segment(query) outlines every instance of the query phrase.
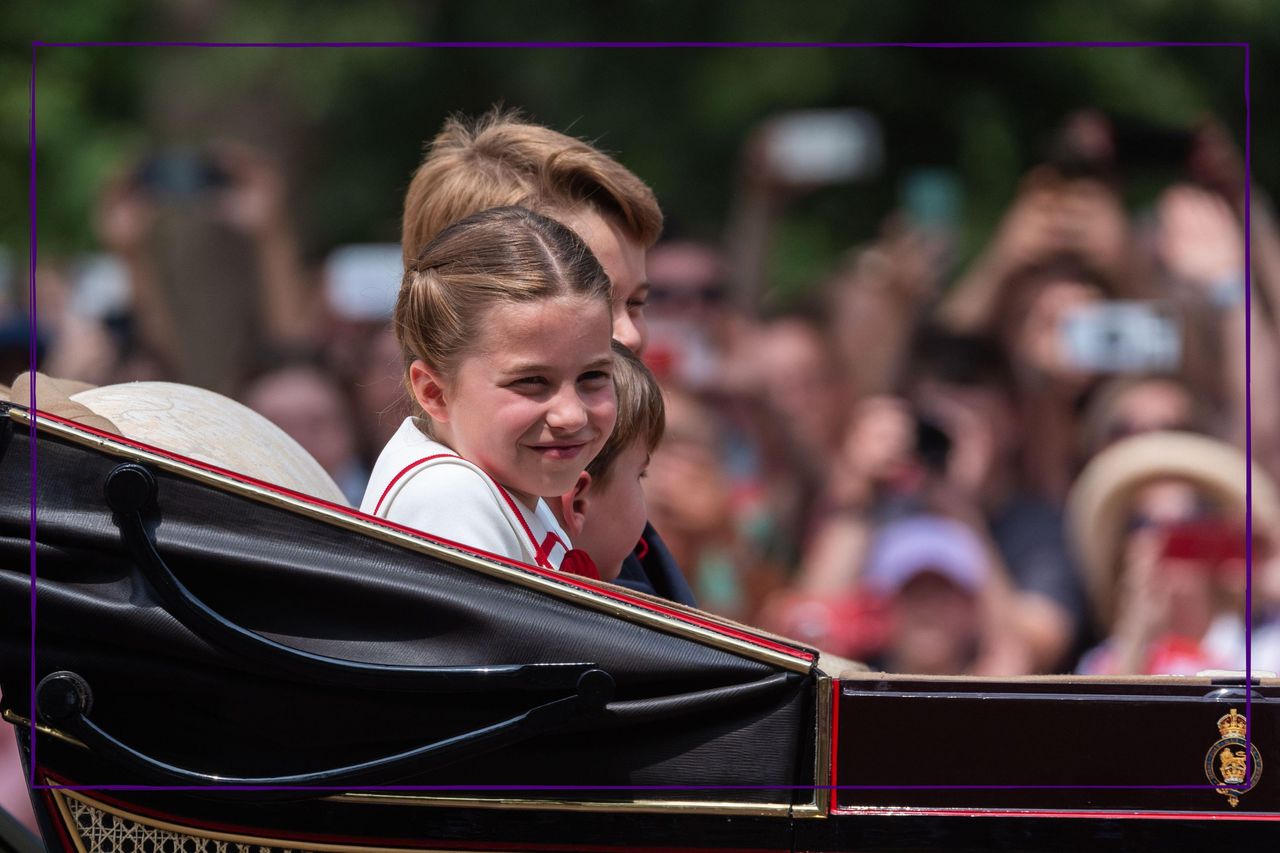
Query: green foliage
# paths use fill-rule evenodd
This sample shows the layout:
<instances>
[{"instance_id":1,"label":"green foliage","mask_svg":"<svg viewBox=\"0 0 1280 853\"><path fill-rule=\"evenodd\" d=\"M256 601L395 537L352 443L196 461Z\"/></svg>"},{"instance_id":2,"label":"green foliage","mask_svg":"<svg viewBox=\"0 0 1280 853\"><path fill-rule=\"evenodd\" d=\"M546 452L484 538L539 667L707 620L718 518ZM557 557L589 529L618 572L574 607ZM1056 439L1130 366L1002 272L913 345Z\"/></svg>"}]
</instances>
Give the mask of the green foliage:
<instances>
[{"instance_id":1,"label":"green foliage","mask_svg":"<svg viewBox=\"0 0 1280 853\"><path fill-rule=\"evenodd\" d=\"M93 247L90 219L95 193L109 174L145 146L218 135L240 136L272 148L288 167L308 245L316 253L342 242L396 239L401 194L427 140L450 111L477 112L498 101L525 108L536 119L598 141L651 182L671 217L697 233L718 234L730 205L742 139L756 123L777 110L859 105L881 118L888 146L884 173L869 184L835 189L798 204L780 239L774 278L785 292L799 291L847 246L868 239L894 203L903 174L924 164L952 168L964 189L964 248L970 253L981 243L1046 136L1067 110L1092 104L1134 122L1181 127L1211 112L1243 134L1242 51L1229 48L1087 48L954 50L893 48L665 49L196 49L43 47L37 57L41 252L68 253ZM1270 55L1280 43L1280 18L1261 0L1104 2L787 4L714 0L691 4L430 3L367 0L357 3L66 0L6 5L2 14L9 40L0 51L0 103L8 120L0 131L0 243L20 246L25 238L30 40L147 39L289 41L734 39L739 40L1253 40L1255 153L1276 149L1255 117L1276 112ZM1280 183L1280 160L1255 156L1254 175L1271 188Z\"/></svg>"}]
</instances>

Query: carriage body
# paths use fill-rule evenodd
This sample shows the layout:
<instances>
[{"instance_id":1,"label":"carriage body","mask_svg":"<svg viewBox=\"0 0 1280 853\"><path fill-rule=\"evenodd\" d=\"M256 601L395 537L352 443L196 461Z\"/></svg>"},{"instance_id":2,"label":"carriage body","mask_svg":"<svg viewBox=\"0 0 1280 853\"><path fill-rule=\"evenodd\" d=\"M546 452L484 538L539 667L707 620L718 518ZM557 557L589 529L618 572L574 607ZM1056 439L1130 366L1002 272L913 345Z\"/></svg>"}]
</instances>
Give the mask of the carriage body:
<instances>
[{"instance_id":1,"label":"carriage body","mask_svg":"<svg viewBox=\"0 0 1280 853\"><path fill-rule=\"evenodd\" d=\"M1280 827L1280 681L1239 677L935 679L867 672L794 642L620 588L509 563L260 480L11 405L3 419L0 690L38 788L33 796L49 849L173 850L254 847L300 850L878 850L1211 848L1275 839ZM1218 729L1233 710L1249 719L1248 732Z\"/></svg>"}]
</instances>

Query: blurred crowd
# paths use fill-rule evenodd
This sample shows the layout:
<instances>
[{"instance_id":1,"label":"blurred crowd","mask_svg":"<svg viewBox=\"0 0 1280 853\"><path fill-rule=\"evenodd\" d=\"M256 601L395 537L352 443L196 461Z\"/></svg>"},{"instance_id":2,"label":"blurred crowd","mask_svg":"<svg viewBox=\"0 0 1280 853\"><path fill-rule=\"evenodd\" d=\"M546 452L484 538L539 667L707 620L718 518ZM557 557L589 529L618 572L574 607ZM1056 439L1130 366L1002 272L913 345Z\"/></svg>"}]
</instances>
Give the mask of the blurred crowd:
<instances>
[{"instance_id":1,"label":"blurred crowd","mask_svg":"<svg viewBox=\"0 0 1280 853\"><path fill-rule=\"evenodd\" d=\"M1276 406L1276 321L1280 307L1280 234L1260 192L1249 193L1239 149L1213 121L1158 140L1180 145L1155 200L1131 210L1127 180L1135 158L1157 150L1099 113L1069 115L1022 179L981 251L962 265L957 260L964 205L950 172L921 170L871 242L849 248L823 279L789 302L769 288L769 245L793 200L837 176L773 156L780 125L765 125L747 142L726 239L670 231L648 255L648 361L667 393L667 430L645 481L650 516L706 609L892 671L929 674L1180 673L1245 668L1246 557L1252 556L1253 669L1280 670L1280 573L1271 551L1280 529L1280 406ZM388 321L403 266L398 244L343 246L318 259L304 255L282 173L264 152L226 144L165 152L127 164L101 190L95 225L102 253L72 262L42 257L38 273L39 366L47 374L102 385L135 380L180 381L219 390L261 412L295 438L358 505L374 457L407 413L400 358ZM10 378L26 368L25 340L6 334L2 365ZM1245 214L1251 222L1252 288L1246 291ZM7 325L22 330L20 298L12 298ZM1246 518L1246 471L1251 471L1253 517Z\"/></svg>"}]
</instances>

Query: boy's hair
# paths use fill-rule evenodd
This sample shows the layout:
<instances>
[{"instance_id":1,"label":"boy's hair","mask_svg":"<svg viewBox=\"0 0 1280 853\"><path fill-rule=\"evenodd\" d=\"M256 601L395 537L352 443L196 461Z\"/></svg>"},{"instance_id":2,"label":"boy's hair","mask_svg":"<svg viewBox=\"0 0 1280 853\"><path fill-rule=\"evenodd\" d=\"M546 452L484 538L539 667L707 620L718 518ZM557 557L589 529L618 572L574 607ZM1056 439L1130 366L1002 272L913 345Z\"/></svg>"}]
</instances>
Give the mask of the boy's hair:
<instances>
[{"instance_id":1,"label":"boy's hair","mask_svg":"<svg viewBox=\"0 0 1280 853\"><path fill-rule=\"evenodd\" d=\"M495 108L474 121L457 114L449 118L431 144L426 157L413 176L406 194L402 227L402 250L407 265L431 239L451 223L487 208L519 204L547 215L561 215L585 206L614 221L630 237L647 248L655 242L662 229L662 215L652 190L629 170L588 143L526 121L518 112Z\"/></svg>"},{"instance_id":2,"label":"boy's hair","mask_svg":"<svg viewBox=\"0 0 1280 853\"><path fill-rule=\"evenodd\" d=\"M445 377L454 375L459 359L477 339L488 308L502 303L526 303L568 295L599 299L607 306L611 297L611 283L596 258L576 234L562 224L519 206L488 209L450 225L431 241L405 271L392 320L404 361L407 386L409 365L418 358Z\"/></svg>"},{"instance_id":3,"label":"boy's hair","mask_svg":"<svg viewBox=\"0 0 1280 853\"><path fill-rule=\"evenodd\" d=\"M648 452L652 453L661 441L665 428L665 409L661 389L654 375L633 351L615 340L612 344L614 356L614 381L617 397L617 418L614 430L598 454L585 468L597 486L605 484L611 475L613 465L619 456L637 441L643 441Z\"/></svg>"}]
</instances>

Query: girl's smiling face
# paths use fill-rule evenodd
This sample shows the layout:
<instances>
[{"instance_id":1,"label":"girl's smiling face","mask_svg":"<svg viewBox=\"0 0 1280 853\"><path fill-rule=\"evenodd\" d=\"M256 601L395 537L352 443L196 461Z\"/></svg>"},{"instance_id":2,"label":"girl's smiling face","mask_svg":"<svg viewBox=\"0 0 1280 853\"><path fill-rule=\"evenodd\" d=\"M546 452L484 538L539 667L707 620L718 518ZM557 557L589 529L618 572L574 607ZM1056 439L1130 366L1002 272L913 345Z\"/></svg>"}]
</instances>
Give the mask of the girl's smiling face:
<instances>
[{"instance_id":1,"label":"girl's smiling face","mask_svg":"<svg viewBox=\"0 0 1280 853\"><path fill-rule=\"evenodd\" d=\"M433 436L464 458L482 468L528 506L534 506L538 496L557 496L570 491L588 462L597 454L613 429L616 417L616 398L612 378L610 305L597 298L565 296L524 303L501 303L488 309L477 326L481 334L460 360L453 376L444 377L417 360L410 368L410 379L418 402L433 422Z\"/></svg>"}]
</instances>

